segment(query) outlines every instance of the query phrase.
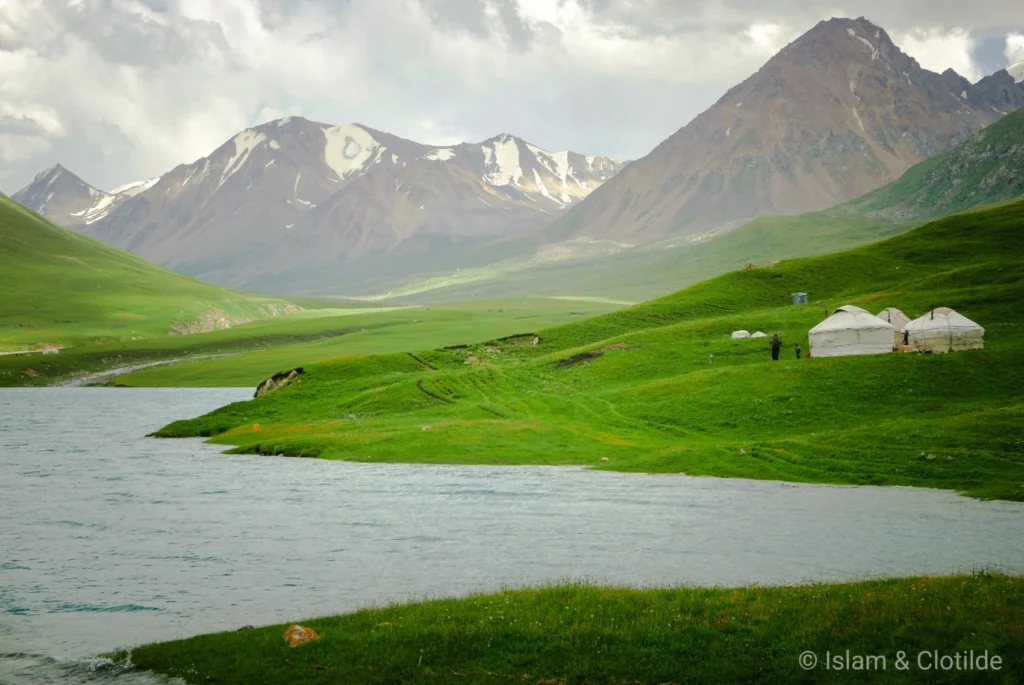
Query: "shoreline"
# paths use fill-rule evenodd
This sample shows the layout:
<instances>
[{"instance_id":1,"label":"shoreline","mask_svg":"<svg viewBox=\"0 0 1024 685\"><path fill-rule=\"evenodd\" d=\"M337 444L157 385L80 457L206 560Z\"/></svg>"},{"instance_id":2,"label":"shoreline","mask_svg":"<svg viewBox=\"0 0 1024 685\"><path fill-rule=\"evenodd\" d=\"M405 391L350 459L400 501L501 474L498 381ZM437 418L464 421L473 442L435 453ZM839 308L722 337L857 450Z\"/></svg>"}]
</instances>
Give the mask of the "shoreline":
<instances>
[{"instance_id":1,"label":"shoreline","mask_svg":"<svg viewBox=\"0 0 1024 685\"><path fill-rule=\"evenodd\" d=\"M946 682L1006 682L1024 674L1024 632L1014 618L1024 613L1024 577L977 571L971 574L920 576L787 586L625 588L573 582L366 608L359 611L283 624L239 629L138 647L106 655L139 670L180 678L187 682L294 684L329 682L499 682L511 679L554 685L583 682L675 683L680 682L810 682L816 670L797 660L809 652L820 658L828 654L886 655L890 665L897 652L954 654L971 650L999 657L999 667L948 673ZM291 648L284 640L285 629L297 624L310 629L318 636L308 643ZM910 682L933 682L935 673L920 667L899 673ZM864 678L852 667L848 675Z\"/></svg>"},{"instance_id":2,"label":"shoreline","mask_svg":"<svg viewBox=\"0 0 1024 685\"><path fill-rule=\"evenodd\" d=\"M94 383L145 369L163 366L182 364L209 359L236 356L240 353L227 353L223 354L203 355L186 357L114 367L100 372L95 372L80 376L59 380L53 383L48 387L83 387Z\"/></svg>"}]
</instances>

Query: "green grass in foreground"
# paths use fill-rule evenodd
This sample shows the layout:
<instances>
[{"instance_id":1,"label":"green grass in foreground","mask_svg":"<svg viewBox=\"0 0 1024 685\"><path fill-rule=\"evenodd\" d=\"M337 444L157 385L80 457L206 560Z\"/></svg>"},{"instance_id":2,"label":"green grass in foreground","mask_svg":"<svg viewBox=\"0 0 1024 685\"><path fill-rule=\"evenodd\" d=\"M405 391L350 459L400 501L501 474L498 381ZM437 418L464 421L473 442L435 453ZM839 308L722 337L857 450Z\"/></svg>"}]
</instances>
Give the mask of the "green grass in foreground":
<instances>
[{"instance_id":1,"label":"green grass in foreground","mask_svg":"<svg viewBox=\"0 0 1024 685\"><path fill-rule=\"evenodd\" d=\"M357 613L300 622L322 634L322 639L292 649L283 640L284 625L216 634L133 649L130 660L139 668L178 677L187 682L254 685L322 683L480 683L521 682L551 685L614 683L851 683L868 682L973 683L1020 683L1024 679L1024 578L982 575L899 579L832 585L731 589L620 589L573 585L506 592L361 611ZM949 655L971 650L1002 658L999 671L918 669L917 655L923 651ZM853 655L885 657L885 664L875 659L872 670L825 670L826 652L845 655L847 649ZM818 655L819 665L811 670L802 669L797 659L806 650ZM899 650L911 660L907 671L896 667Z\"/></svg>"},{"instance_id":2,"label":"green grass in foreground","mask_svg":"<svg viewBox=\"0 0 1024 685\"><path fill-rule=\"evenodd\" d=\"M206 315L223 316L234 321L247 321L282 313L293 305L283 300L224 289L157 267L134 255L105 245L83 235L59 227L0 194L0 330L0 352L30 350L41 345L65 346L101 342L112 343L141 337L166 339L175 322L192 322Z\"/></svg>"},{"instance_id":3,"label":"green grass in foreground","mask_svg":"<svg viewBox=\"0 0 1024 685\"><path fill-rule=\"evenodd\" d=\"M1018 304L1024 299L1024 203L944 219L886 241L831 256L783 262L771 268L734 272L661 299L594 318L540 331L541 344L532 347L533 333L477 345L407 354L346 357L308 366L302 381L256 401L232 404L198 419L176 422L156 433L164 437L205 436L242 452L369 461L494 464L579 464L608 469L847 484L904 485L952 489L979 497L1024 500L1024 317ZM791 350L830 309L850 302L876 311L895 305L914 316L940 305L951 306L987 328L985 350L943 355L892 355L794 360ZM780 332L788 347L781 363L769 362L766 340L730 340L730 332L739 329ZM804 307L788 304L792 291L808 291L815 302Z\"/></svg>"}]
</instances>

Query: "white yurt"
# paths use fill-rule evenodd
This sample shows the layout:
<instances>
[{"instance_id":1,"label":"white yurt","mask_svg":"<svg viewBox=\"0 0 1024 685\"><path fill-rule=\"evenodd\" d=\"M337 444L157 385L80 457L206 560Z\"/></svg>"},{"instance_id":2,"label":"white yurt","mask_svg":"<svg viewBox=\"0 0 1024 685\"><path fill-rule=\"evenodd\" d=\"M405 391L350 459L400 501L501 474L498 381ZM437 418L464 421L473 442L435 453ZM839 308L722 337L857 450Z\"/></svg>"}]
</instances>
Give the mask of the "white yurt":
<instances>
[{"instance_id":1,"label":"white yurt","mask_svg":"<svg viewBox=\"0 0 1024 685\"><path fill-rule=\"evenodd\" d=\"M876 316L889 323L894 328L894 344L898 347L903 344L903 332L904 328L911 320L907 315L897 308L890 307L883 310Z\"/></svg>"},{"instance_id":2,"label":"white yurt","mask_svg":"<svg viewBox=\"0 0 1024 685\"><path fill-rule=\"evenodd\" d=\"M812 357L829 357L888 353L893 351L894 335L893 326L865 310L856 306L846 305L835 310L832 315L810 330L809 339Z\"/></svg>"},{"instance_id":3,"label":"white yurt","mask_svg":"<svg viewBox=\"0 0 1024 685\"><path fill-rule=\"evenodd\" d=\"M756 332L750 335L750 338L755 339L757 339L767 337L767 334L763 332L759 331Z\"/></svg>"},{"instance_id":4,"label":"white yurt","mask_svg":"<svg viewBox=\"0 0 1024 685\"><path fill-rule=\"evenodd\" d=\"M953 351L983 349L984 328L949 308L941 307L930 311L905 326L909 344L919 351L943 353Z\"/></svg>"},{"instance_id":5,"label":"white yurt","mask_svg":"<svg viewBox=\"0 0 1024 685\"><path fill-rule=\"evenodd\" d=\"M751 337L749 332L745 330L738 330L731 334L732 339L737 340L742 339L746 339Z\"/></svg>"}]
</instances>

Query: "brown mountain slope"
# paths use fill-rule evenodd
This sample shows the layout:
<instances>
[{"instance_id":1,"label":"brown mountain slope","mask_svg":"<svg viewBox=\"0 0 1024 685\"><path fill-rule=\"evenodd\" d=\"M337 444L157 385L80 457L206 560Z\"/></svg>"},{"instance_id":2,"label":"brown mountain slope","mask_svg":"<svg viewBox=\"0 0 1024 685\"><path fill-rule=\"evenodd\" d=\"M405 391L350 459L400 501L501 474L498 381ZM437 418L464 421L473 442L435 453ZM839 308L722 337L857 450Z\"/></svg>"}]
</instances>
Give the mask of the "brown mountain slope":
<instances>
[{"instance_id":1,"label":"brown mountain slope","mask_svg":"<svg viewBox=\"0 0 1024 685\"><path fill-rule=\"evenodd\" d=\"M240 132L206 157L177 167L159 178L115 196L92 189L98 199L91 200L83 182L61 184L75 191L68 205L78 213L62 212L60 221L109 244L126 249L162 265L224 285L291 292L339 286L385 270L398 275L428 268L447 268L456 252L489 240L539 231L615 174L623 163L603 157L587 157L571 152L549 152L507 134L480 143L441 147L424 145L355 124L332 126L291 116ZM61 202L58 184L40 181L24 193L28 206L39 209L32 201ZM355 264L366 255L370 264Z\"/></svg>"},{"instance_id":2,"label":"brown mountain slope","mask_svg":"<svg viewBox=\"0 0 1024 685\"><path fill-rule=\"evenodd\" d=\"M822 209L857 196L898 178L911 165L954 146L1014 108L1013 98L1024 95L1012 79L989 79L974 86L952 71L942 75L922 69L917 62L900 51L881 29L862 18L826 20L783 49L762 68L644 158L633 163L552 226L547 232L551 241L581 236L608 237L635 243L654 241L672 232L695 232L769 213L792 213Z\"/></svg>"}]
</instances>

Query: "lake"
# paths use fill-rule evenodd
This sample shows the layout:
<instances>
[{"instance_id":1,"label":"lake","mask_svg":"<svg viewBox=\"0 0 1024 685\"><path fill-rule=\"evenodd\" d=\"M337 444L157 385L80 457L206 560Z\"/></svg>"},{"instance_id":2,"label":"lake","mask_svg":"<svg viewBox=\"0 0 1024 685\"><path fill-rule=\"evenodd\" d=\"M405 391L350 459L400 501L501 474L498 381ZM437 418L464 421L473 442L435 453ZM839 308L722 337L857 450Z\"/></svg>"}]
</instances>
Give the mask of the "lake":
<instances>
[{"instance_id":1,"label":"lake","mask_svg":"<svg viewBox=\"0 0 1024 685\"><path fill-rule=\"evenodd\" d=\"M352 610L369 605L573 578L632 585L791 583L990 569L1024 574L1024 503L974 501L949 492L906 488L848 487L586 471L578 468L379 465L303 459L222 455L219 448L193 440L155 440L143 435L175 419L194 416L252 395L244 389L157 389L51 388L0 390L0 683L83 682L154 682L136 673L119 678L87 657L118 647Z\"/></svg>"}]
</instances>

